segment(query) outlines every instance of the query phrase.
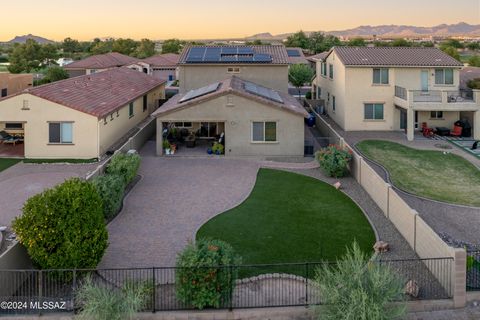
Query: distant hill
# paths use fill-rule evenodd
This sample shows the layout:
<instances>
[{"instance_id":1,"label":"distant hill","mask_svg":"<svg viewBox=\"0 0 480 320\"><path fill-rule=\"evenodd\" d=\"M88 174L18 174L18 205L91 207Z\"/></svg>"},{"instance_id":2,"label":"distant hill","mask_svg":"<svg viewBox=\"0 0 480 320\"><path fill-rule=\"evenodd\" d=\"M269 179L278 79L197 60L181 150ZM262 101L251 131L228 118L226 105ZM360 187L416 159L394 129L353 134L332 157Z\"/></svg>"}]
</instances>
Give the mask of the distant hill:
<instances>
[{"instance_id":1,"label":"distant hill","mask_svg":"<svg viewBox=\"0 0 480 320\"><path fill-rule=\"evenodd\" d=\"M444 24L431 27L423 27L403 25L386 25L372 26L368 25L346 30L327 31L324 33L345 37L372 37L375 35L378 37L392 38L397 37L423 37L436 36L440 37L459 36L467 36L476 37L480 36L480 25L472 25L462 22L450 25ZM248 40L258 39L265 40L282 40L294 33L290 33L275 35L268 33L261 33L245 38ZM307 35L311 33L310 31L304 31Z\"/></svg>"},{"instance_id":2,"label":"distant hill","mask_svg":"<svg viewBox=\"0 0 480 320\"><path fill-rule=\"evenodd\" d=\"M17 36L11 40L6 42L6 43L10 44L19 43L24 43L28 40L26 39L32 39L41 44L51 43L55 42L53 41L39 36L31 35L33 34L29 34L27 35Z\"/></svg>"}]
</instances>

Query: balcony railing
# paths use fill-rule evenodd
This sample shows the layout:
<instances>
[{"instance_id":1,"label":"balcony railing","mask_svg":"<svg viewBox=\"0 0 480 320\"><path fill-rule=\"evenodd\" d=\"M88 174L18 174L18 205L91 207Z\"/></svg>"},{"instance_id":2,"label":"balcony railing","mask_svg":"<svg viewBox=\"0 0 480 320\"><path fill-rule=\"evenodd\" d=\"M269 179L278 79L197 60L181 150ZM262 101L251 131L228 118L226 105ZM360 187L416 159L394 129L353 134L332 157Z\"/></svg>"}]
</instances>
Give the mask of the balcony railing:
<instances>
[{"instance_id":1,"label":"balcony railing","mask_svg":"<svg viewBox=\"0 0 480 320\"><path fill-rule=\"evenodd\" d=\"M399 86L395 86L395 97L402 98L400 99L407 100L407 90L404 88Z\"/></svg>"},{"instance_id":2,"label":"balcony railing","mask_svg":"<svg viewBox=\"0 0 480 320\"><path fill-rule=\"evenodd\" d=\"M441 103L442 101L442 91L436 90L426 91L416 90L412 90L411 93L413 98L413 102L434 102Z\"/></svg>"},{"instance_id":3,"label":"balcony railing","mask_svg":"<svg viewBox=\"0 0 480 320\"><path fill-rule=\"evenodd\" d=\"M472 102L474 101L473 92L472 90L461 90L457 91L448 91L447 94L447 102L449 103L468 102Z\"/></svg>"}]
</instances>

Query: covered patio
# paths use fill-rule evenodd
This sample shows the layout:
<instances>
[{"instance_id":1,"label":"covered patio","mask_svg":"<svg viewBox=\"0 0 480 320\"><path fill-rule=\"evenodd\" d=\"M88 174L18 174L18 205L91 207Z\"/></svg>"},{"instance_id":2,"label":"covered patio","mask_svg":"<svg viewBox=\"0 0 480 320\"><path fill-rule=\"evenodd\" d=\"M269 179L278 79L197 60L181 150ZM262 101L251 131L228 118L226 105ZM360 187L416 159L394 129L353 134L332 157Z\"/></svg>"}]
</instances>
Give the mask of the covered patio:
<instances>
[{"instance_id":1,"label":"covered patio","mask_svg":"<svg viewBox=\"0 0 480 320\"><path fill-rule=\"evenodd\" d=\"M0 122L0 158L23 158L25 153L24 140L24 122Z\"/></svg>"}]
</instances>

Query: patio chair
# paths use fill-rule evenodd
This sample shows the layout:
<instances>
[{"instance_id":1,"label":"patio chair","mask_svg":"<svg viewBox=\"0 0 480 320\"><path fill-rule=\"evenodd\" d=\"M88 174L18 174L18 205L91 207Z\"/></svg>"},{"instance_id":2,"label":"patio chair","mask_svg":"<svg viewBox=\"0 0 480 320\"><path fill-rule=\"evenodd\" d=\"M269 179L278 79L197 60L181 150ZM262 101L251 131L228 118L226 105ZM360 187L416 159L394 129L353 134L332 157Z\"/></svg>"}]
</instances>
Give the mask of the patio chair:
<instances>
[{"instance_id":1,"label":"patio chair","mask_svg":"<svg viewBox=\"0 0 480 320\"><path fill-rule=\"evenodd\" d=\"M462 133L463 128L459 126L454 126L453 130L450 133L450 135L455 137L459 137L463 134Z\"/></svg>"},{"instance_id":2,"label":"patio chair","mask_svg":"<svg viewBox=\"0 0 480 320\"><path fill-rule=\"evenodd\" d=\"M430 138L434 136L434 132L433 128L429 128L426 122L423 122L422 125L422 133L424 137Z\"/></svg>"},{"instance_id":3,"label":"patio chair","mask_svg":"<svg viewBox=\"0 0 480 320\"><path fill-rule=\"evenodd\" d=\"M0 140L5 140L10 139L13 137L5 131L0 131Z\"/></svg>"}]
</instances>

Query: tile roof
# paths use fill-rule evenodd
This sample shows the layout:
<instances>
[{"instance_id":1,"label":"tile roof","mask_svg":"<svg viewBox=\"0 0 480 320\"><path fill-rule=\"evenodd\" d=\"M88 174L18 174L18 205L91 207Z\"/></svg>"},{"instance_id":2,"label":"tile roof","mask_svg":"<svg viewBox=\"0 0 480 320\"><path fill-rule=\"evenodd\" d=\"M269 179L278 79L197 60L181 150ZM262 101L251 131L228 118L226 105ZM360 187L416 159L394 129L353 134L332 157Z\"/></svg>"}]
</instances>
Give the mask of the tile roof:
<instances>
[{"instance_id":1,"label":"tile roof","mask_svg":"<svg viewBox=\"0 0 480 320\"><path fill-rule=\"evenodd\" d=\"M323 60L328 56L330 52L329 51L325 51L325 52L320 53L310 56L306 57L306 59L310 61L315 62L318 60Z\"/></svg>"},{"instance_id":2,"label":"tile roof","mask_svg":"<svg viewBox=\"0 0 480 320\"><path fill-rule=\"evenodd\" d=\"M215 91L181 103L179 102L186 93L182 94L178 94L173 97L153 113L153 116L159 117L172 112L190 107L191 106L196 105L217 97L231 93L236 94L251 100L286 111L305 117L309 116L308 114L301 104L292 96L288 94L280 92L277 92L283 100L283 103L277 102L251 93L245 90L245 84L251 82L243 80L235 76L233 76L220 82L219 88ZM263 87L259 85L255 84L257 87Z\"/></svg>"},{"instance_id":3,"label":"tile roof","mask_svg":"<svg viewBox=\"0 0 480 320\"><path fill-rule=\"evenodd\" d=\"M134 62L139 60L136 58L125 55L115 52L110 53L104 54L91 56L81 60L72 62L63 68L67 70L72 69L99 69L117 67L123 66Z\"/></svg>"},{"instance_id":4,"label":"tile roof","mask_svg":"<svg viewBox=\"0 0 480 320\"><path fill-rule=\"evenodd\" d=\"M296 57L292 56L288 56L289 63L292 64L307 64L308 62L303 52L302 48L293 48L287 47L286 49L288 54L289 49L290 50L294 50L298 52L299 56Z\"/></svg>"},{"instance_id":5,"label":"tile roof","mask_svg":"<svg viewBox=\"0 0 480 320\"><path fill-rule=\"evenodd\" d=\"M24 90L20 93L27 93L100 118L115 111L141 96L156 88L165 82L165 80L160 80L140 72L126 68L116 68L105 71L89 75L80 76Z\"/></svg>"},{"instance_id":6,"label":"tile roof","mask_svg":"<svg viewBox=\"0 0 480 320\"><path fill-rule=\"evenodd\" d=\"M413 47L336 47L333 49L345 66L393 66L416 67L462 67L463 64L437 48Z\"/></svg>"},{"instance_id":7,"label":"tile roof","mask_svg":"<svg viewBox=\"0 0 480 320\"><path fill-rule=\"evenodd\" d=\"M234 47L251 48L255 53L260 54L268 54L273 58L271 64L289 64L289 58L285 46L281 45L264 45L242 46L217 46L211 45L213 46L188 46L184 47L179 59L179 64L187 64L186 61L187 56L190 49L196 47L208 48L227 47ZM237 64L247 63L245 62L233 62ZM255 62L248 62L248 64L255 64ZM265 65L265 62L261 63ZM207 64L206 62L201 64ZM219 64L218 62L214 64Z\"/></svg>"},{"instance_id":8,"label":"tile roof","mask_svg":"<svg viewBox=\"0 0 480 320\"><path fill-rule=\"evenodd\" d=\"M165 67L165 66L169 67L173 67L177 65L179 61L180 55L172 53L169 53L165 54L155 55L144 59L140 62L144 62L154 67Z\"/></svg>"}]
</instances>

